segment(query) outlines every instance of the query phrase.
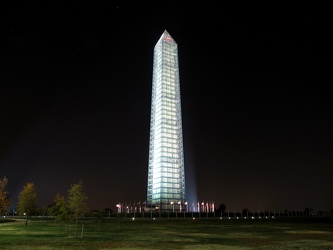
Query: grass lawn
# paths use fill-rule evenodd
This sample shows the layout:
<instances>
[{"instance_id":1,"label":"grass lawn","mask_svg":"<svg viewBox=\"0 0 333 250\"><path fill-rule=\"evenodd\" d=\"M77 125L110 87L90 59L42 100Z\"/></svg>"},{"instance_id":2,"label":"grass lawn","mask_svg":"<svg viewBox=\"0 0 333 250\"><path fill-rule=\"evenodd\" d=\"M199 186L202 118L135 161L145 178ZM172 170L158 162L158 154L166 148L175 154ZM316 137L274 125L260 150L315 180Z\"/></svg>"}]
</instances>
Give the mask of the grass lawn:
<instances>
[{"instance_id":1,"label":"grass lawn","mask_svg":"<svg viewBox=\"0 0 333 250\"><path fill-rule=\"evenodd\" d=\"M134 220L122 218L118 219L103 220L100 224L96 221L84 221L83 235L81 239L82 226L80 226L75 238L74 225L61 228L55 221L29 221L28 226L23 222L0 223L0 249L27 249L32 250L47 249L202 249L300 249L333 249L333 220L311 219L266 219L256 220L200 219L193 220L189 218L183 219L138 219Z\"/></svg>"}]
</instances>

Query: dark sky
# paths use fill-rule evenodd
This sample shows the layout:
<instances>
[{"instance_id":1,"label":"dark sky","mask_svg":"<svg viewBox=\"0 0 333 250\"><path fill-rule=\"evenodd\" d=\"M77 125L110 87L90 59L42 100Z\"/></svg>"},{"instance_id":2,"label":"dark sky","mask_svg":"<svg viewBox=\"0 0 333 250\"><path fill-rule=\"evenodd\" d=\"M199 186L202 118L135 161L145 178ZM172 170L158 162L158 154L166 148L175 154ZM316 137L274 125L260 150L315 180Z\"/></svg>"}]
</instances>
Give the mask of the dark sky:
<instances>
[{"instance_id":1,"label":"dark sky","mask_svg":"<svg viewBox=\"0 0 333 250\"><path fill-rule=\"evenodd\" d=\"M307 207L319 210L333 209L332 104L332 62L329 50L332 44L331 29L332 18L324 13L311 10L282 11L270 8L256 12L244 12L208 4L172 7L165 5L103 1L98 4L83 0L81 4L70 6L56 3L44 5L10 6L1 23L1 72L0 99L0 178L5 176L9 178L8 190L12 199L12 207L16 205L17 196L27 182L34 182L37 188L40 206L47 206L58 192L65 195L70 186L82 179L90 208L114 208L118 201L144 201L146 196L153 48L166 28L178 44L182 103L185 165L188 198L215 202L216 206L223 202L230 211L246 208L252 210L302 210Z\"/></svg>"}]
</instances>

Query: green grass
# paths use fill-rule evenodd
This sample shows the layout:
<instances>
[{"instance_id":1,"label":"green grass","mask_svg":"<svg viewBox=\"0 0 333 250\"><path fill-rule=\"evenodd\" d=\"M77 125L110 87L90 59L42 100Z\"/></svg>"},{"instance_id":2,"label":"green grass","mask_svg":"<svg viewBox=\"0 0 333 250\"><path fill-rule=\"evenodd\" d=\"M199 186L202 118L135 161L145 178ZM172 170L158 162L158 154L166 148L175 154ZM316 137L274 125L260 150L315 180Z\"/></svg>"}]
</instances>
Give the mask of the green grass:
<instances>
[{"instance_id":1,"label":"green grass","mask_svg":"<svg viewBox=\"0 0 333 250\"><path fill-rule=\"evenodd\" d=\"M100 224L96 221L84 221L83 238L81 238L81 225L77 233L78 237L74 237L74 226L61 229L60 225L51 221L30 221L26 227L24 222L14 223L0 223L0 249L20 249L37 250L42 249L46 250L55 249L202 249L302 249L333 249L333 226L332 221L312 220L282 220L278 219L258 220L197 219L193 220L189 218L183 219L138 219L134 221L123 218L119 220L113 219L104 221Z\"/></svg>"}]
</instances>

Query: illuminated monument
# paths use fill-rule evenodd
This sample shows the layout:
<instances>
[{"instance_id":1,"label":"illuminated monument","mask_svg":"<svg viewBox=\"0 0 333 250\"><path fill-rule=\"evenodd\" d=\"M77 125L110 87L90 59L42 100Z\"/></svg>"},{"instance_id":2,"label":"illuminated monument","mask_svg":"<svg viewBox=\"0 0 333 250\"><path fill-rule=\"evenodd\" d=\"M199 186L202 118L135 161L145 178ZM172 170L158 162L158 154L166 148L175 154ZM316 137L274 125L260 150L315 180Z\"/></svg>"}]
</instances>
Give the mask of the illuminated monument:
<instances>
[{"instance_id":1,"label":"illuminated monument","mask_svg":"<svg viewBox=\"0 0 333 250\"><path fill-rule=\"evenodd\" d=\"M177 44L167 31L164 31L154 48L152 88L151 110L150 133L149 156L148 176L147 197L147 204L162 209L180 209L185 202L185 184L184 161L183 148L182 125L180 88Z\"/></svg>"}]
</instances>

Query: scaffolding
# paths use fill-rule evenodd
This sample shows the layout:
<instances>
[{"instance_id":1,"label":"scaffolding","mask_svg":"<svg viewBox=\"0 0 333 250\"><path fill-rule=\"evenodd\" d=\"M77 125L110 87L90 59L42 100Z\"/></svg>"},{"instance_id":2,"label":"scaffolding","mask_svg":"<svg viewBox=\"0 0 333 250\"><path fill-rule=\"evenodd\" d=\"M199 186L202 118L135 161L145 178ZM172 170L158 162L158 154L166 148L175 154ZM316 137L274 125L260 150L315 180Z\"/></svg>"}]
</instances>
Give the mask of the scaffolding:
<instances>
[{"instance_id":1,"label":"scaffolding","mask_svg":"<svg viewBox=\"0 0 333 250\"><path fill-rule=\"evenodd\" d=\"M182 123L179 72L178 57L178 51L177 44L167 31L164 32L154 48L153 71L152 92L151 109L150 132L149 155L147 194L147 202L162 209L170 209L171 202L185 204L185 180L184 163L183 146Z\"/></svg>"}]
</instances>

